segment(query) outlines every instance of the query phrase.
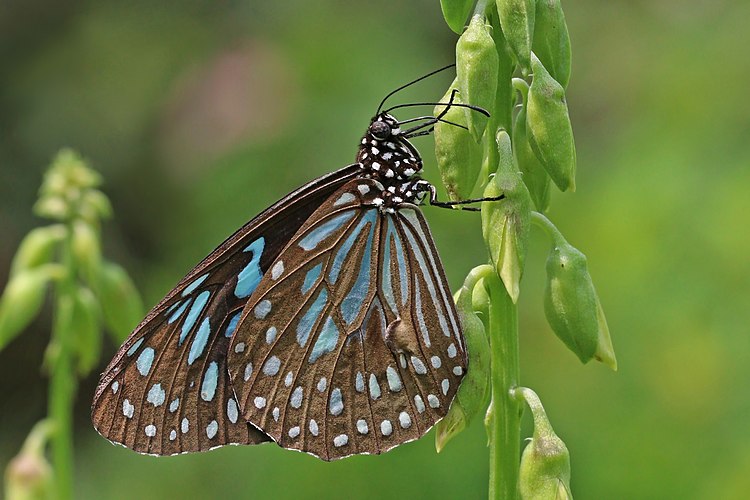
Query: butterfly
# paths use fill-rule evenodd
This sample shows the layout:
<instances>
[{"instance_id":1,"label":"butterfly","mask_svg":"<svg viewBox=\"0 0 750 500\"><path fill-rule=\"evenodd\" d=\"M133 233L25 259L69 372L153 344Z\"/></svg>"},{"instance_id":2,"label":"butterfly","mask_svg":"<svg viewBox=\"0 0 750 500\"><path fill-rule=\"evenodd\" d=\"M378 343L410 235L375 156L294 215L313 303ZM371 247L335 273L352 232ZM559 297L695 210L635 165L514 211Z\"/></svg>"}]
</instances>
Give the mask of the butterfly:
<instances>
[{"instance_id":1,"label":"butterfly","mask_svg":"<svg viewBox=\"0 0 750 500\"><path fill-rule=\"evenodd\" d=\"M395 90L382 101L359 146L355 163L312 181L272 205L233 234L185 276L173 290L153 308L123 344L102 375L91 408L95 430L109 440L143 454L166 455L203 451L230 444L257 444L272 440L284 448L303 451L328 461L356 454L379 454L422 436L446 414L467 369L467 355L460 324L437 250L419 205L429 196L430 204L449 207L463 202L438 202L433 185L420 178L422 158L408 139L429 133L445 113L398 122L391 110L424 103L402 104L381 112L385 100L399 90L450 67L449 65ZM451 101L444 105L483 110ZM404 123L420 122L404 131Z\"/></svg>"}]
</instances>

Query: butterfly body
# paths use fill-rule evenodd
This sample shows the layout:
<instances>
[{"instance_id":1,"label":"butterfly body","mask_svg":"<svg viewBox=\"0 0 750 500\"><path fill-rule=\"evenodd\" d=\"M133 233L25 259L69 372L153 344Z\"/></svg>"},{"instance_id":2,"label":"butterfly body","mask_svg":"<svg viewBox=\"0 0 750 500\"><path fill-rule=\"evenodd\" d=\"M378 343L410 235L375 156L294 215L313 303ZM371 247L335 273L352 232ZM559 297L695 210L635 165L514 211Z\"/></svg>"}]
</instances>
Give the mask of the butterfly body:
<instances>
[{"instance_id":1,"label":"butterfly body","mask_svg":"<svg viewBox=\"0 0 750 500\"><path fill-rule=\"evenodd\" d=\"M164 455L209 449L226 444L253 444L271 440L286 448L304 451L328 461L355 454L378 454L423 435L446 413L467 367L460 325L432 237L418 206L432 185L419 178L423 162L393 116L383 112L373 119L361 142L355 164L311 182L256 217L202 261L138 326L105 371L95 396L92 415L96 429L107 438L142 453Z\"/></svg>"}]
</instances>

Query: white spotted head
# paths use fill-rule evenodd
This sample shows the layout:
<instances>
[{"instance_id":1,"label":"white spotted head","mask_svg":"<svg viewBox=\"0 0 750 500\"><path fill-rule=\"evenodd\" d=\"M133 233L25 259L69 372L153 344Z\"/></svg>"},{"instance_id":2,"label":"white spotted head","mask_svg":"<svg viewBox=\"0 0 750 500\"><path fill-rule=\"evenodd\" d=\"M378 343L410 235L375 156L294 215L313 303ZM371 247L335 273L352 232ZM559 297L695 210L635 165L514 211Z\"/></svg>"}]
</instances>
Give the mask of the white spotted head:
<instances>
[{"instance_id":1,"label":"white spotted head","mask_svg":"<svg viewBox=\"0 0 750 500\"><path fill-rule=\"evenodd\" d=\"M356 161L361 164L365 174L386 184L392 184L396 181L402 181L410 179L422 170L422 160L420 154L403 133L397 119L388 113L380 113L372 119L367 131L361 141Z\"/></svg>"}]
</instances>

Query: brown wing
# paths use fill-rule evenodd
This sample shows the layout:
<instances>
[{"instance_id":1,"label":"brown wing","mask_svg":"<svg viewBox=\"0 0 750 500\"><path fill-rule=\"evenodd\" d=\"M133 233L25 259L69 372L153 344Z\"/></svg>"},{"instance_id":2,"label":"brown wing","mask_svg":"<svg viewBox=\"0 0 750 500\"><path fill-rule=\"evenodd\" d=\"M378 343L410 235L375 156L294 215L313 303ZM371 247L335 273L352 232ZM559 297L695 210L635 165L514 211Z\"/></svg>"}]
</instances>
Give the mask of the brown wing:
<instances>
[{"instance_id":1,"label":"brown wing","mask_svg":"<svg viewBox=\"0 0 750 500\"><path fill-rule=\"evenodd\" d=\"M330 194L358 173L360 167L353 165L312 182L292 193L259 215L229 238L197 266L153 309L122 346L101 377L92 406L92 420L97 431L111 441L142 453L165 455L206 450L226 444L252 444L268 441L266 435L240 417L237 402L228 377L226 361L229 342L242 310L258 283L289 239L313 212Z\"/></svg>"},{"instance_id":2,"label":"brown wing","mask_svg":"<svg viewBox=\"0 0 750 500\"><path fill-rule=\"evenodd\" d=\"M315 212L281 252L271 267L278 272L265 275L243 312L229 351L229 371L243 417L286 448L301 450L327 460L363 453L377 454L422 436L446 413L467 367L462 337L453 303L427 226L417 207L408 203L392 214L378 209L381 187L373 180L353 180L336 192Z\"/></svg>"}]
</instances>

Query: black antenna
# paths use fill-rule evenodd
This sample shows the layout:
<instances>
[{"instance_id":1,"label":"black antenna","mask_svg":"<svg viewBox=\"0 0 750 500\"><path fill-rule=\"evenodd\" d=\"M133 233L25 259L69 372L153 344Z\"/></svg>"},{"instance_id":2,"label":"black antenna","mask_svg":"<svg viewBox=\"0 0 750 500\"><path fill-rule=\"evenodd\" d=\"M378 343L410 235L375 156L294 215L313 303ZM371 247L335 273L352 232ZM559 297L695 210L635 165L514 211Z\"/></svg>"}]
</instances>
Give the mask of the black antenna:
<instances>
[{"instance_id":1,"label":"black antenna","mask_svg":"<svg viewBox=\"0 0 750 500\"><path fill-rule=\"evenodd\" d=\"M434 71L433 71L410 82L397 88L385 96L378 107L376 115L380 114L382 108L387 99L398 92L429 77L453 67L455 67L455 64L451 64Z\"/></svg>"},{"instance_id":2,"label":"black antenna","mask_svg":"<svg viewBox=\"0 0 750 500\"><path fill-rule=\"evenodd\" d=\"M419 106L425 106L429 105L436 106L459 107L468 108L480 113L488 117L491 116L489 112L483 108L476 106L467 104L457 103L428 102L427 102L422 102L418 103L413 103L403 104L397 105L385 110L384 112L387 113L393 110L401 108Z\"/></svg>"}]
</instances>

